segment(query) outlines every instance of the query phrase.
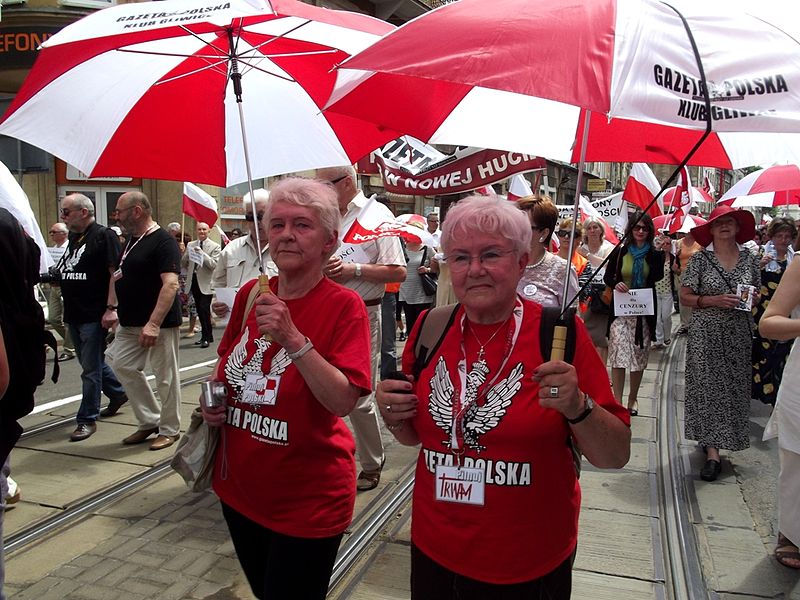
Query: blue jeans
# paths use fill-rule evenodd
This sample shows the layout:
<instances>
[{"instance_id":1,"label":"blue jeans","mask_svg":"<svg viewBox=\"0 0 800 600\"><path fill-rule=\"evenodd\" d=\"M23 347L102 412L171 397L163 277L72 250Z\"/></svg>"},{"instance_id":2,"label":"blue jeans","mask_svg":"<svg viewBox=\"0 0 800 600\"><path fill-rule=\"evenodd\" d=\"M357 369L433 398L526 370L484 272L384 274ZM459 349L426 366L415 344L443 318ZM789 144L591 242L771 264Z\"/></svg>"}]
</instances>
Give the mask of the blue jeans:
<instances>
[{"instance_id":1,"label":"blue jeans","mask_svg":"<svg viewBox=\"0 0 800 600\"><path fill-rule=\"evenodd\" d=\"M104 358L106 331L99 322L78 324L69 324L70 333L74 344L77 356L82 368L82 400L76 419L78 423L93 423L99 418L101 391L113 401L122 401L126 392L111 369L105 362Z\"/></svg>"}]
</instances>

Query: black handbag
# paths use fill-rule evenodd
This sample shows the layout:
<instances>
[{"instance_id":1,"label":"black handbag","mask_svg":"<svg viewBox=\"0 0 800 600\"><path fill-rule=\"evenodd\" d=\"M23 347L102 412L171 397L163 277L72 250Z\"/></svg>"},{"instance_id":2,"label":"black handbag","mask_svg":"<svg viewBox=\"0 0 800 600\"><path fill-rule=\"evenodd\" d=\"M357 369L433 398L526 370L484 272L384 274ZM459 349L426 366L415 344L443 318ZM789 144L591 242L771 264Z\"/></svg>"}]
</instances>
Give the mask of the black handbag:
<instances>
[{"instance_id":1,"label":"black handbag","mask_svg":"<svg viewBox=\"0 0 800 600\"><path fill-rule=\"evenodd\" d=\"M428 296L435 296L438 288L438 274L434 273L421 273L419 275L424 293ZM424 266L427 254L428 247L425 245L421 262L421 266Z\"/></svg>"}]
</instances>

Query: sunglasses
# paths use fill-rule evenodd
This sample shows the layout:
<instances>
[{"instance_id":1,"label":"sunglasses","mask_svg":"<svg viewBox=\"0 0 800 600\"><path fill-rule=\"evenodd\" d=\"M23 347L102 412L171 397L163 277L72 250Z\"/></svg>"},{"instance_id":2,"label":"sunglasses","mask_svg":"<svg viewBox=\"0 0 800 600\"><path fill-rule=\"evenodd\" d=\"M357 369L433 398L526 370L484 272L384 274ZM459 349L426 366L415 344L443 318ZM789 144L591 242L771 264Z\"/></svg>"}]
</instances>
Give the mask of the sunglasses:
<instances>
[{"instance_id":1,"label":"sunglasses","mask_svg":"<svg viewBox=\"0 0 800 600\"><path fill-rule=\"evenodd\" d=\"M244 217L245 221L252 222L254 222L254 214L252 213L246 213ZM257 218L259 222L262 221L264 214L263 212L258 212L257 214Z\"/></svg>"},{"instance_id":2,"label":"sunglasses","mask_svg":"<svg viewBox=\"0 0 800 600\"><path fill-rule=\"evenodd\" d=\"M558 230L557 232L557 236L560 237L567 237L570 235L571 231L569 230Z\"/></svg>"},{"instance_id":3,"label":"sunglasses","mask_svg":"<svg viewBox=\"0 0 800 600\"><path fill-rule=\"evenodd\" d=\"M75 212L81 210L80 208L61 208L60 212L62 216L68 216L71 212Z\"/></svg>"},{"instance_id":4,"label":"sunglasses","mask_svg":"<svg viewBox=\"0 0 800 600\"><path fill-rule=\"evenodd\" d=\"M321 180L325 183L333 186L344 179L348 177L348 175L344 175L332 180Z\"/></svg>"},{"instance_id":5,"label":"sunglasses","mask_svg":"<svg viewBox=\"0 0 800 600\"><path fill-rule=\"evenodd\" d=\"M634 232L635 231L640 231L649 232L650 230L648 226L644 225L637 225L633 227Z\"/></svg>"}]
</instances>

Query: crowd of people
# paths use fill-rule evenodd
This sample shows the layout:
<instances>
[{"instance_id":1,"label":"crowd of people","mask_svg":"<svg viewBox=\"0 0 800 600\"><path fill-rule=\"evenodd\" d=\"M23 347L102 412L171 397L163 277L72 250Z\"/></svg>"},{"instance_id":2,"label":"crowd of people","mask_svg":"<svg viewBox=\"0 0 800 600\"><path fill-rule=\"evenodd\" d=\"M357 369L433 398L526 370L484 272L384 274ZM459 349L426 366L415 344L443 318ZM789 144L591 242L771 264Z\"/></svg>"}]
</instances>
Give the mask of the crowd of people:
<instances>
[{"instance_id":1,"label":"crowd of people","mask_svg":"<svg viewBox=\"0 0 800 600\"><path fill-rule=\"evenodd\" d=\"M676 334L687 333L685 435L708 455L699 477L712 482L723 472L720 452L748 448L750 398L776 405L769 431L780 436L781 457L779 561L800 569L796 470L800 467L797 385L780 385L787 362L787 381L796 380L797 334L789 314L800 305L793 245L798 232L792 219L774 218L762 246L751 243L757 232L752 213L721 206L684 236L669 236L647 214L633 214L619 246L605 240L603 222L562 220L552 200L538 193L511 203L498 197L469 196L452 205L443 221L435 210L425 216L426 243L384 236L359 245L342 239L367 202L352 165L319 169L314 179L287 177L247 199L246 234L232 237L225 247L209 238L209 225L197 222L195 239L188 239L177 222L161 229L144 194L128 191L116 204L120 233L96 223L91 199L77 193L61 201L62 222L49 229L58 253L58 274L47 292L64 303L49 316L64 340L62 361L73 351L82 369L82 399L70 441L81 442L95 433L99 417L112 417L128 404L139 426L121 442L165 449L180 439L179 341L183 319L197 315L202 349L214 342L213 317L226 321L212 377L227 388L226 405L202 410L208 425L221 428L224 441L217 452L213 483L242 568L255 596L324 598L338 547L352 518L356 493L378 488L386 458L382 437L384 426L401 444L418 446L411 540L412 598L569 597L581 499L576 454L599 468L621 468L630 454L630 419L639 413L638 393L651 350L669 345L676 302L681 316ZM573 354L568 361L552 360L538 342L544 335L546 307L560 307L566 300L580 306L571 328ZM643 311L631 314L626 300L645 298ZM148 361L155 374L156 397L145 375ZM395 219L388 206L373 205L383 219ZM258 291L258 275L269 277L269 292ZM408 338L399 365L395 341ZM110 402L101 410L103 392Z\"/></svg>"}]
</instances>

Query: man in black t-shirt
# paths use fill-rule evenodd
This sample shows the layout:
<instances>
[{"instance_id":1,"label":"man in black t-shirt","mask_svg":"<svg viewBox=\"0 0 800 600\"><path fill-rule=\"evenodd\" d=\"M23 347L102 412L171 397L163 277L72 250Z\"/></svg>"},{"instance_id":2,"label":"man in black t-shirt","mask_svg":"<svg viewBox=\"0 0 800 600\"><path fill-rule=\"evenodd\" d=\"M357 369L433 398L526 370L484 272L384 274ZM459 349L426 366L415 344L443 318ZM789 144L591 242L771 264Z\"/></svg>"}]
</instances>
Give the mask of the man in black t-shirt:
<instances>
[{"instance_id":1,"label":"man in black t-shirt","mask_svg":"<svg viewBox=\"0 0 800 600\"><path fill-rule=\"evenodd\" d=\"M119 323L114 342L107 350L106 357L125 387L139 425L138 430L123 440L124 445L142 443L152 434L158 434L150 446L151 451L170 447L179 438L180 420L180 383L177 357L181 311L177 294L181 255L173 237L154 222L149 198L140 192L129 192L120 196L117 203L118 218L128 237L120 258L119 267L112 276L113 284L103 322L108 326ZM148 357L153 369L159 396L157 400L147 381L144 371Z\"/></svg>"},{"instance_id":2,"label":"man in black t-shirt","mask_svg":"<svg viewBox=\"0 0 800 600\"><path fill-rule=\"evenodd\" d=\"M111 276L119 259L120 247L117 235L109 229L95 222L93 202L85 195L76 193L65 197L61 203L61 212L64 223L70 231L68 247L61 261L61 292L64 302L64 320L68 327L82 370L82 400L77 415L77 426L69 439L75 442L85 440L96 431L96 421L99 415L112 416L127 399L125 391L110 367L104 361L105 341L107 332L100 322L106 309ZM110 400L109 407L100 413L101 390Z\"/></svg>"}]
</instances>

